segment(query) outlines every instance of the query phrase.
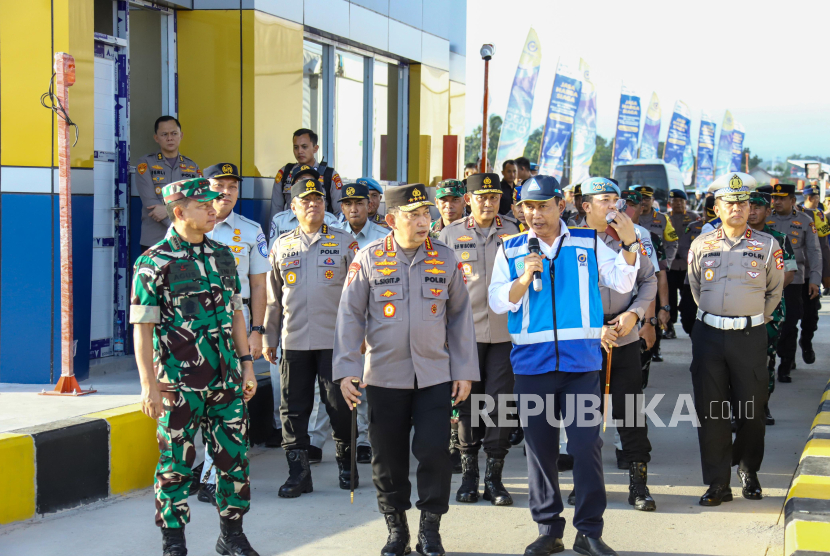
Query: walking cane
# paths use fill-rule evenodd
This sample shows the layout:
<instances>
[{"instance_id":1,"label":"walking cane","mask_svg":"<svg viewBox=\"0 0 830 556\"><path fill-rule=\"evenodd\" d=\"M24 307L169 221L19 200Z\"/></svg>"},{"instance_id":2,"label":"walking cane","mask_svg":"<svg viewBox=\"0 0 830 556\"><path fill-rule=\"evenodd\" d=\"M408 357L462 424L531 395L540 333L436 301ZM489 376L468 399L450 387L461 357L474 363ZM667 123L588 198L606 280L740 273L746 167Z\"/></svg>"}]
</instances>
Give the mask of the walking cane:
<instances>
[{"instance_id":1,"label":"walking cane","mask_svg":"<svg viewBox=\"0 0 830 556\"><path fill-rule=\"evenodd\" d=\"M351 502L353 505L354 497L354 485L356 466L356 447L357 425L357 402L352 402L353 405L351 419L351 444L350 448L351 458L350 488L351 494ZM353 379L352 383L356 389L359 389L360 380Z\"/></svg>"},{"instance_id":2,"label":"walking cane","mask_svg":"<svg viewBox=\"0 0 830 556\"><path fill-rule=\"evenodd\" d=\"M607 357L606 378L604 398L605 402L603 414L603 432L605 432L607 425L608 408L609 404L610 380L611 372L612 352L613 348L609 346L609 348L607 351Z\"/></svg>"}]
</instances>

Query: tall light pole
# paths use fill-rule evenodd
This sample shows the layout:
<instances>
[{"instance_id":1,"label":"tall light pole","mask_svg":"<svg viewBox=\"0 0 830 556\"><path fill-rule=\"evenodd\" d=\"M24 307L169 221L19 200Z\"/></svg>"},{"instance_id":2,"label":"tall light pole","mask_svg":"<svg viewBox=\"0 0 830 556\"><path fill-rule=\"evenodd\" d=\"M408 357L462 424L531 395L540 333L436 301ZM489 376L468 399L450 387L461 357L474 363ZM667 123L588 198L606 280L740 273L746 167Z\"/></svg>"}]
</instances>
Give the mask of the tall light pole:
<instances>
[{"instance_id":1,"label":"tall light pole","mask_svg":"<svg viewBox=\"0 0 830 556\"><path fill-rule=\"evenodd\" d=\"M481 144L482 148L480 171L482 173L487 172L487 135L488 113L488 103L489 89L488 85L489 75L489 62L495 51L494 45L490 44L485 44L480 48L480 53L485 64L484 75L483 117Z\"/></svg>"}]
</instances>

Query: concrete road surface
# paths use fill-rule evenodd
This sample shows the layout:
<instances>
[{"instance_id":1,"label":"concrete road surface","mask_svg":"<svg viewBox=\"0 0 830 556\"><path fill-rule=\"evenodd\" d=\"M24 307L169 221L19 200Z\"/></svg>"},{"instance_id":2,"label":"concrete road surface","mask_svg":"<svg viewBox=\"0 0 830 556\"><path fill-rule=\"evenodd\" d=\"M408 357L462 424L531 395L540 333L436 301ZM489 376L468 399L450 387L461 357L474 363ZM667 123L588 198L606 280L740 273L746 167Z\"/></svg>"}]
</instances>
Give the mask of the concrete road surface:
<instances>
[{"instance_id":1,"label":"concrete road surface","mask_svg":"<svg viewBox=\"0 0 830 556\"><path fill-rule=\"evenodd\" d=\"M636 512L627 503L628 472L616 470L612 428L605 434L604 461L608 495L604 539L622 555L781 555L783 548L783 502L829 372L828 311L823 311L816 343L817 363L808 367L799 358L792 385L777 384L770 404L777 424L767 428L765 461L760 476L766 498L760 502L742 499L737 476L732 482L735 501L710 510L697 505L703 491L696 431L686 422L675 428L649 426L653 450L648 482L659 509L654 513ZM369 465L359 465L361 483L351 506L348 492L337 488L333 441L326 445L323 463L312 466L315 492L292 500L277 498L277 490L288 474L283 450L258 447L252 450L252 509L245 519L245 529L255 548L264 556L279 555L300 556L378 554L387 534L378 510ZM160 553L160 534L153 522L154 507L151 488L136 493L0 529L0 556L84 555L89 556L143 556ZM454 475L450 510L441 523L444 545L449 555L519 555L538 533L529 515L526 464L521 447L512 449L505 467L505 483L516 501L512 507L497 508L483 501L473 505L460 505L453 500L461 476ZM662 342L666 363L653 365L647 395L665 394L655 413L668 425L679 394L690 394L690 340L680 332L679 339ZM190 555L213 555L218 529L218 517L212 507L191 497L192 519L186 530ZM570 554L575 532L570 523L574 510L566 505L565 554ZM417 531L418 513L413 509L407 514L413 536ZM560 475L565 493L572 487L571 472Z\"/></svg>"}]
</instances>

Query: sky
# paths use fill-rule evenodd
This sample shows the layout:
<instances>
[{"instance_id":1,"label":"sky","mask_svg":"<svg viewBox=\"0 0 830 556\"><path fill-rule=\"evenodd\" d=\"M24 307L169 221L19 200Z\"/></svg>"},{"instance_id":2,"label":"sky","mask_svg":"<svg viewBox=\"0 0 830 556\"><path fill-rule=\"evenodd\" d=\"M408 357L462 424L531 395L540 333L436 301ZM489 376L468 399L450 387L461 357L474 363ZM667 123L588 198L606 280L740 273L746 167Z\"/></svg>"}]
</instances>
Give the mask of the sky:
<instances>
[{"instance_id":1,"label":"sky","mask_svg":"<svg viewBox=\"0 0 830 556\"><path fill-rule=\"evenodd\" d=\"M641 128L652 91L657 93L663 110L660 140L664 142L676 99L687 103L692 115L692 140L696 150L701 110L706 111L717 122L716 145L725 109L746 128L745 146L765 160L782 159L792 154L830 156L830 74L826 60L830 49L819 28L830 20L830 0L789 0L770 9L756 0L698 0L694 2L643 0L467 0L466 112L465 121L467 134L481 124L484 64L479 55L481 44L492 43L497 49L490 63L490 114L504 115L518 61L531 24L537 33L543 54L532 114L532 130L544 124L558 58L577 69L580 56L588 62L597 94L597 133L610 140L614 133L622 83L639 94L643 108Z\"/></svg>"}]
</instances>

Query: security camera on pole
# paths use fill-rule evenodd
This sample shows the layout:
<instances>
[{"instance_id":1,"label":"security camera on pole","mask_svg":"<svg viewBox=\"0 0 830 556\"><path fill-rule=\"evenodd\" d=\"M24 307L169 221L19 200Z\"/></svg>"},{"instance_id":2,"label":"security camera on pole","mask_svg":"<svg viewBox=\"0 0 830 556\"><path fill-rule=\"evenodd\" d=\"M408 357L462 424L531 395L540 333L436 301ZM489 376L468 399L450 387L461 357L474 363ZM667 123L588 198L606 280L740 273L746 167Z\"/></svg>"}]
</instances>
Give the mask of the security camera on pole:
<instances>
[{"instance_id":1,"label":"security camera on pole","mask_svg":"<svg viewBox=\"0 0 830 556\"><path fill-rule=\"evenodd\" d=\"M488 88L489 72L489 62L495 52L495 47L491 44L485 44L480 48L480 53L485 63L484 78L483 116L483 120L481 142L482 148L480 172L487 173L487 140L488 100L489 92Z\"/></svg>"}]
</instances>

